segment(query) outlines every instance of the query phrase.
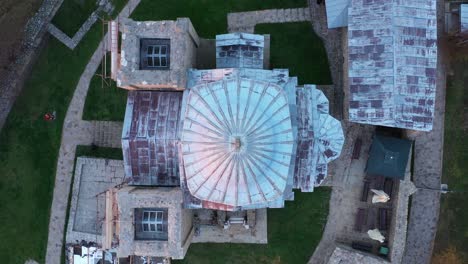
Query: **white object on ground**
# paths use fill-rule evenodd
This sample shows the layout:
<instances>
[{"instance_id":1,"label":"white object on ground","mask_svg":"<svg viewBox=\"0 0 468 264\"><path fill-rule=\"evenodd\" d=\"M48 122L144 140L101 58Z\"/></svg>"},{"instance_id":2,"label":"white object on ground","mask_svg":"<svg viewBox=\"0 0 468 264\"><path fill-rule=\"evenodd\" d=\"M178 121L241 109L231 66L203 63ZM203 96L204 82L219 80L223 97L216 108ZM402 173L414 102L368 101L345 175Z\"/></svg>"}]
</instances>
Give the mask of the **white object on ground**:
<instances>
[{"instance_id":1,"label":"white object on ground","mask_svg":"<svg viewBox=\"0 0 468 264\"><path fill-rule=\"evenodd\" d=\"M390 200L390 197L384 191L372 189L371 190L374 194L372 198L372 203L385 203Z\"/></svg>"},{"instance_id":2,"label":"white object on ground","mask_svg":"<svg viewBox=\"0 0 468 264\"><path fill-rule=\"evenodd\" d=\"M373 230L369 230L367 233L371 239L379 241L381 243L383 243L385 239L385 238L380 232L378 229L371 229Z\"/></svg>"}]
</instances>

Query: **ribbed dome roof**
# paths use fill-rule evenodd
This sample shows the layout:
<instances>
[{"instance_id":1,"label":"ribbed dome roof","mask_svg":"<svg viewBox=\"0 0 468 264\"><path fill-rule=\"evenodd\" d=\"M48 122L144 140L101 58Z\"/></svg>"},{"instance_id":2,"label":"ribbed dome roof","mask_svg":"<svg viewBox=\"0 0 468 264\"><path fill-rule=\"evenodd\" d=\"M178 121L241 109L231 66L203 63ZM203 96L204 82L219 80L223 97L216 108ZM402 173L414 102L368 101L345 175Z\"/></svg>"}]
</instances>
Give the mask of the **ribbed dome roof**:
<instances>
[{"instance_id":1,"label":"ribbed dome roof","mask_svg":"<svg viewBox=\"0 0 468 264\"><path fill-rule=\"evenodd\" d=\"M274 84L247 79L237 78L230 80L224 80L196 86L191 89L187 98L182 135L182 154L185 170L187 185L192 195L202 200L234 206L243 206L273 201L279 198L285 189L292 155L294 141L288 104L288 100L282 88Z\"/></svg>"}]
</instances>

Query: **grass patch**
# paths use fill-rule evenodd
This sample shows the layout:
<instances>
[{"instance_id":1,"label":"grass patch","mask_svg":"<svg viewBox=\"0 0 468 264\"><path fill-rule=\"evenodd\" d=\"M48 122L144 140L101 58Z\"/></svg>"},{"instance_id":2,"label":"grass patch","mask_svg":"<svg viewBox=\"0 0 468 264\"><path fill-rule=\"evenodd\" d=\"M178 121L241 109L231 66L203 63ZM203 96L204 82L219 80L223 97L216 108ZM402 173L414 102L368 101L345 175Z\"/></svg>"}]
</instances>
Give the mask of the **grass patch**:
<instances>
[{"instance_id":1,"label":"grass patch","mask_svg":"<svg viewBox=\"0 0 468 264\"><path fill-rule=\"evenodd\" d=\"M61 30L71 38L72 38L81 26L96 9L97 7L96 0L64 0L58 11L54 17L52 22L55 26Z\"/></svg>"},{"instance_id":2,"label":"grass patch","mask_svg":"<svg viewBox=\"0 0 468 264\"><path fill-rule=\"evenodd\" d=\"M102 77L95 75L91 80L84 107L83 118L85 120L93 120L116 121L123 121L125 113L127 95L127 91L116 86L116 82L110 79L105 80L110 84L102 83ZM110 68L110 56L107 56L107 68ZM102 63L96 73L97 74L101 74L102 68ZM106 70L109 74L110 69Z\"/></svg>"},{"instance_id":3,"label":"grass patch","mask_svg":"<svg viewBox=\"0 0 468 264\"><path fill-rule=\"evenodd\" d=\"M285 208L279 209L268 209L268 244L264 245L234 244L214 244L210 243L200 244L192 244L189 249L185 259L181 261L172 261L175 263L201 263L205 264L216 263L307 263L319 242L327 219L330 194L330 188L321 187L317 189L312 193L302 193L299 191L295 191L295 200L291 202L286 202Z\"/></svg>"},{"instance_id":4,"label":"grass patch","mask_svg":"<svg viewBox=\"0 0 468 264\"><path fill-rule=\"evenodd\" d=\"M213 38L218 34L222 34L227 32L227 14L230 12L237 12L257 10L277 8L294 8L307 6L307 0L270 0L266 1L262 0L226 0L222 1L218 0L174 0L170 1L164 0L142 0L140 4L136 9L131 16L132 19L141 21L150 20L173 20L179 17L190 17L195 29L200 36L206 38Z\"/></svg>"},{"instance_id":5,"label":"grass patch","mask_svg":"<svg viewBox=\"0 0 468 264\"><path fill-rule=\"evenodd\" d=\"M297 76L300 84L330 84L332 83L326 51L322 41L315 33L310 22L299 22L297 23L269 24L260 24L255 27L255 33L260 34L271 34L270 63L270 68L288 68L291 76Z\"/></svg>"},{"instance_id":6,"label":"grass patch","mask_svg":"<svg viewBox=\"0 0 468 264\"><path fill-rule=\"evenodd\" d=\"M47 46L42 50L29 78L26 82L10 113L0 136L0 236L5 243L0 243L0 258L3 263L13 264L18 263L22 264L29 258L45 264L45 257L50 209L54 186L58 152L60 144L63 121L70 101L80 76L102 37L101 25L97 22L86 35L76 49L72 51L52 37ZM45 112L55 110L57 114L57 119L51 123L43 121L42 117ZM74 19L73 15L68 19Z\"/></svg>"},{"instance_id":7,"label":"grass patch","mask_svg":"<svg viewBox=\"0 0 468 264\"><path fill-rule=\"evenodd\" d=\"M455 61L453 67L455 75L449 79L448 77L446 99L445 127L444 144L444 153L442 182L447 183L450 189L456 192L442 195L437 238L435 242L435 255L443 254L450 248L462 261L459 263L468 263L468 247L465 245L468 240L468 209L467 211L468 198L467 194L468 190L468 138L463 128L466 124L466 107L468 107L468 95L466 92L466 86L468 82L468 59Z\"/></svg>"},{"instance_id":8,"label":"grass patch","mask_svg":"<svg viewBox=\"0 0 468 264\"><path fill-rule=\"evenodd\" d=\"M98 146L84 146L80 145L76 147L75 162L77 157L85 156L90 157L99 158L112 159L119 160L123 160L123 156L122 149L120 148L96 147Z\"/></svg>"}]
</instances>

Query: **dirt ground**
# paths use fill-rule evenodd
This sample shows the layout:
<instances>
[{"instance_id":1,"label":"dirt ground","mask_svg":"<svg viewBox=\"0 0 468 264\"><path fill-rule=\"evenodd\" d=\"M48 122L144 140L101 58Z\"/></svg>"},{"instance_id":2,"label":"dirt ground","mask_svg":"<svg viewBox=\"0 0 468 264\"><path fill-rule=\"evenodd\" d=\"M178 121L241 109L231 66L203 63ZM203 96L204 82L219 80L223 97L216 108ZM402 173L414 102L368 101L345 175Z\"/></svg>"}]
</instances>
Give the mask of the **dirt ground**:
<instances>
[{"instance_id":1,"label":"dirt ground","mask_svg":"<svg viewBox=\"0 0 468 264\"><path fill-rule=\"evenodd\" d=\"M24 29L27 22L39 8L43 0L0 0L0 79L4 77L8 70L9 65L15 60L20 51L20 44L24 34Z\"/></svg>"}]
</instances>

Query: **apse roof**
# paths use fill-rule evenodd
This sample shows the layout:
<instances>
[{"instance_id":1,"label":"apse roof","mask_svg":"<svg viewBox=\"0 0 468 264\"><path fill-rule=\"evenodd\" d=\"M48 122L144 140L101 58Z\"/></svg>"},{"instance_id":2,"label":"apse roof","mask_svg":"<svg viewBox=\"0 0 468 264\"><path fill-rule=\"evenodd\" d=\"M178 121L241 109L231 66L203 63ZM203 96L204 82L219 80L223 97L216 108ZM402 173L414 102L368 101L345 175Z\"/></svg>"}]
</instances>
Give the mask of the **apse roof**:
<instances>
[{"instance_id":1,"label":"apse roof","mask_svg":"<svg viewBox=\"0 0 468 264\"><path fill-rule=\"evenodd\" d=\"M137 91L130 91L128 94L127 105L123 130L122 135L122 143L125 173L130 180L130 184L135 185L166 186L179 186L178 153L177 147L181 107L182 103L182 92Z\"/></svg>"},{"instance_id":2,"label":"apse roof","mask_svg":"<svg viewBox=\"0 0 468 264\"><path fill-rule=\"evenodd\" d=\"M329 102L322 91L318 90L315 85L306 85L303 87L297 88L296 92L297 96L298 143L297 147L294 180L294 188L299 188L303 191L312 191L315 186L319 186L327 175L327 164L331 161L335 159L340 155L344 141L344 136L341 123L329 114Z\"/></svg>"},{"instance_id":3,"label":"apse roof","mask_svg":"<svg viewBox=\"0 0 468 264\"><path fill-rule=\"evenodd\" d=\"M354 122L427 131L432 129L436 88L437 39L436 0L395 1L381 0L366 1L360 0L352 0L348 18L349 84L350 93L349 112L349 119Z\"/></svg>"},{"instance_id":4,"label":"apse roof","mask_svg":"<svg viewBox=\"0 0 468 264\"><path fill-rule=\"evenodd\" d=\"M246 206L271 202L281 199L287 184L291 160L293 155L293 148L295 144L287 95L281 87L275 84L256 80L240 78L232 78L198 85L190 89L184 116L184 124L182 132L182 159L184 164L187 186L193 196L204 201L231 206Z\"/></svg>"}]
</instances>

